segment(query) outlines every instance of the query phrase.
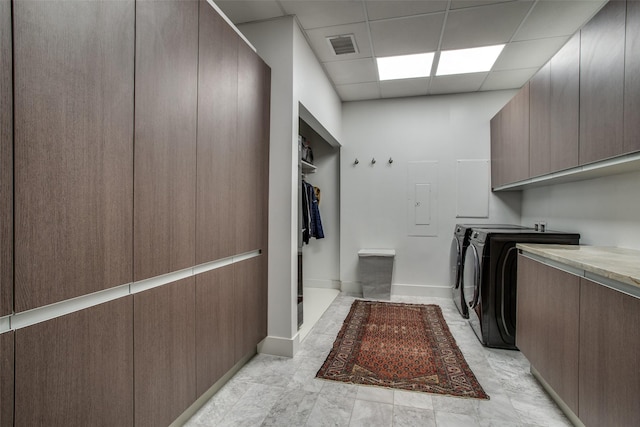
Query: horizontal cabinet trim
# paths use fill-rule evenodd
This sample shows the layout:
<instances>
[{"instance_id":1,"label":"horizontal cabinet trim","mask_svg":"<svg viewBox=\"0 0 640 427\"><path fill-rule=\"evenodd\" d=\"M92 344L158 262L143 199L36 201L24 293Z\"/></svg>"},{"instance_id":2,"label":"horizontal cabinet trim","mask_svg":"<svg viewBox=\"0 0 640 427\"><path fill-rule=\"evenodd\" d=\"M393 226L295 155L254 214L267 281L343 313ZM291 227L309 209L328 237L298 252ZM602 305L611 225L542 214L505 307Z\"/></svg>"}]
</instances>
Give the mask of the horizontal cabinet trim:
<instances>
[{"instance_id":1,"label":"horizontal cabinet trim","mask_svg":"<svg viewBox=\"0 0 640 427\"><path fill-rule=\"evenodd\" d=\"M69 314L104 303L130 295L172 283L176 281L260 256L262 253L261 249L236 255L147 279L118 286L82 296L0 318L0 333L19 329Z\"/></svg>"},{"instance_id":2,"label":"horizontal cabinet trim","mask_svg":"<svg viewBox=\"0 0 640 427\"><path fill-rule=\"evenodd\" d=\"M620 156L553 173L495 187L492 191L512 191L564 183L573 182L640 170L640 153L634 153L626 155Z\"/></svg>"}]
</instances>

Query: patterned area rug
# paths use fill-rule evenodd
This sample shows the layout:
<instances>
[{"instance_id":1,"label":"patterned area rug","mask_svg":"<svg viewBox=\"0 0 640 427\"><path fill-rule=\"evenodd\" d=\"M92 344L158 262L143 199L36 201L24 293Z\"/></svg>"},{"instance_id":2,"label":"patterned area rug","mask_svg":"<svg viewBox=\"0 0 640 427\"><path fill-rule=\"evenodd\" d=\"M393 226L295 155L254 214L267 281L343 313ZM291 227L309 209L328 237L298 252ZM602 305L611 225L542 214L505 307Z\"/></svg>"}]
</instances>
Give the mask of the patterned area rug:
<instances>
[{"instance_id":1,"label":"patterned area rug","mask_svg":"<svg viewBox=\"0 0 640 427\"><path fill-rule=\"evenodd\" d=\"M315 377L356 384L370 385L480 399L489 399L463 357L443 317L440 306L355 300L329 355Z\"/></svg>"}]
</instances>

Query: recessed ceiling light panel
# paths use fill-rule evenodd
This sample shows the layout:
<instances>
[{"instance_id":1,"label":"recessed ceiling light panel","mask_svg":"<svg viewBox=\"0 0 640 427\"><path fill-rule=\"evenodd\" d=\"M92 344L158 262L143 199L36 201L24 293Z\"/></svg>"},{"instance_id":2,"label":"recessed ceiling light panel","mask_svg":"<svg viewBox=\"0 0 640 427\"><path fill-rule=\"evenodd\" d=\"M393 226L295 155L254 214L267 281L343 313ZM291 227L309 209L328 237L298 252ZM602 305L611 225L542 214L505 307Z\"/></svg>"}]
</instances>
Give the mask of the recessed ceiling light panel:
<instances>
[{"instance_id":1,"label":"recessed ceiling light panel","mask_svg":"<svg viewBox=\"0 0 640 427\"><path fill-rule=\"evenodd\" d=\"M377 62L379 77L380 81L389 80L428 77L430 74L434 53L423 53L421 54L416 54L376 58Z\"/></svg>"},{"instance_id":2,"label":"recessed ceiling light panel","mask_svg":"<svg viewBox=\"0 0 640 427\"><path fill-rule=\"evenodd\" d=\"M436 73L436 76L481 72L485 72L490 70L503 49L505 45L498 45L475 48L454 50L442 51L440 57Z\"/></svg>"}]
</instances>

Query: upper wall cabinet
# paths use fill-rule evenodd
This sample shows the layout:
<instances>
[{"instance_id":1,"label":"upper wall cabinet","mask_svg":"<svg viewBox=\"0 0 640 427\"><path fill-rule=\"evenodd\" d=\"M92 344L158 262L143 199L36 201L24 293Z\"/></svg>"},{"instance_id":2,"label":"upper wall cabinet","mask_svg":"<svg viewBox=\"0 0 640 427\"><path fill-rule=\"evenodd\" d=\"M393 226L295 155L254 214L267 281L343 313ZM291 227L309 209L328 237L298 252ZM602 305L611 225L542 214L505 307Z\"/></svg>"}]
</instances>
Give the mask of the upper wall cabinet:
<instances>
[{"instance_id":1,"label":"upper wall cabinet","mask_svg":"<svg viewBox=\"0 0 640 427\"><path fill-rule=\"evenodd\" d=\"M570 168L578 165L579 130L579 105L580 88L579 84L580 70L580 34L578 31L550 61L549 136L549 173Z\"/></svg>"},{"instance_id":2,"label":"upper wall cabinet","mask_svg":"<svg viewBox=\"0 0 640 427\"><path fill-rule=\"evenodd\" d=\"M134 93L134 2L15 1L13 5L14 65L15 109L14 113L15 247L15 311L21 311L126 283L132 281L133 121Z\"/></svg>"},{"instance_id":3,"label":"upper wall cabinet","mask_svg":"<svg viewBox=\"0 0 640 427\"><path fill-rule=\"evenodd\" d=\"M0 317L11 313L13 308L13 107L12 103L13 97L12 67L11 4L10 0L0 0Z\"/></svg>"},{"instance_id":4,"label":"upper wall cabinet","mask_svg":"<svg viewBox=\"0 0 640 427\"><path fill-rule=\"evenodd\" d=\"M626 28L625 78L624 110L625 112L624 121L624 152L640 151L640 2L636 1L627 1Z\"/></svg>"},{"instance_id":5,"label":"upper wall cabinet","mask_svg":"<svg viewBox=\"0 0 640 427\"><path fill-rule=\"evenodd\" d=\"M491 174L493 179L494 175L498 180L497 182L492 181L492 187L497 187L504 184L529 178L529 84L528 82L500 112L501 117L492 127L492 168L499 168L496 172ZM496 128L499 121L499 130Z\"/></svg>"},{"instance_id":6,"label":"upper wall cabinet","mask_svg":"<svg viewBox=\"0 0 640 427\"><path fill-rule=\"evenodd\" d=\"M199 30L198 116L197 157L197 183L196 260L197 264L230 256L235 254L235 219L238 213L234 207L234 195L237 190L230 183L234 182L244 174L252 172L236 167L235 159L237 150L238 63L239 36L205 0L201 0ZM252 151L245 154L245 156L256 155Z\"/></svg>"},{"instance_id":7,"label":"upper wall cabinet","mask_svg":"<svg viewBox=\"0 0 640 427\"><path fill-rule=\"evenodd\" d=\"M580 33L576 33L567 43L530 81L530 178L577 166L578 162L579 110L579 69L580 47Z\"/></svg>"},{"instance_id":8,"label":"upper wall cabinet","mask_svg":"<svg viewBox=\"0 0 640 427\"><path fill-rule=\"evenodd\" d=\"M198 2L190 1L161 2L153 1L136 1L136 88L135 147L134 280L139 280L193 266L195 261L196 145L198 63Z\"/></svg>"},{"instance_id":9,"label":"upper wall cabinet","mask_svg":"<svg viewBox=\"0 0 640 427\"><path fill-rule=\"evenodd\" d=\"M536 176L551 172L550 161L550 148L551 144L550 135L550 112L551 102L550 73L551 65L548 63L542 67L530 81L530 138L529 151L530 159L530 176Z\"/></svg>"},{"instance_id":10,"label":"upper wall cabinet","mask_svg":"<svg viewBox=\"0 0 640 427\"><path fill-rule=\"evenodd\" d=\"M491 187L497 187L503 184L504 180L501 178L504 159L504 153L502 147L503 142L502 127L502 122L503 110L501 110L490 120L491 148Z\"/></svg>"},{"instance_id":11,"label":"upper wall cabinet","mask_svg":"<svg viewBox=\"0 0 640 427\"><path fill-rule=\"evenodd\" d=\"M623 153L623 108L625 52L625 2L613 0L606 4L603 8L581 31L580 71L580 136L579 159L580 164L585 164L615 156Z\"/></svg>"}]
</instances>

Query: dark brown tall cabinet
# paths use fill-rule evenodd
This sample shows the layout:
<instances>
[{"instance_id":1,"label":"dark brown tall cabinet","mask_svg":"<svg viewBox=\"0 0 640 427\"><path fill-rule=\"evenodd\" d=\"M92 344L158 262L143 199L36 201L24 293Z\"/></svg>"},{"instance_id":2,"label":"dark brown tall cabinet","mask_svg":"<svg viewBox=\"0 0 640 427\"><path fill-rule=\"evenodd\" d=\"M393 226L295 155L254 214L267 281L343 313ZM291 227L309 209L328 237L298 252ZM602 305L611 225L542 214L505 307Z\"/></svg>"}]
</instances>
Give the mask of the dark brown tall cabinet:
<instances>
[{"instance_id":1,"label":"dark brown tall cabinet","mask_svg":"<svg viewBox=\"0 0 640 427\"><path fill-rule=\"evenodd\" d=\"M199 264L236 254L236 219L239 213L235 208L236 188L230 182L236 182L246 173L252 173L236 163L235 159L240 156L238 142L238 53L239 45L243 43L233 29L224 22L223 18L207 5L205 0L201 0L200 23L198 90L197 190L196 245L196 262Z\"/></svg>"},{"instance_id":2,"label":"dark brown tall cabinet","mask_svg":"<svg viewBox=\"0 0 640 427\"><path fill-rule=\"evenodd\" d=\"M10 314L13 308L13 249L12 245L13 223L13 94L12 67L11 8L11 0L0 0L0 317Z\"/></svg>"},{"instance_id":3,"label":"dark brown tall cabinet","mask_svg":"<svg viewBox=\"0 0 640 427\"><path fill-rule=\"evenodd\" d=\"M134 38L134 2L44 2L18 1L13 3L14 86L15 108L14 112L15 216L15 311L19 312L127 283L132 280L133 168Z\"/></svg>"},{"instance_id":4,"label":"dark brown tall cabinet","mask_svg":"<svg viewBox=\"0 0 640 427\"><path fill-rule=\"evenodd\" d=\"M13 427L14 392L14 332L7 332L0 335L0 427Z\"/></svg>"},{"instance_id":5,"label":"dark brown tall cabinet","mask_svg":"<svg viewBox=\"0 0 640 427\"><path fill-rule=\"evenodd\" d=\"M133 296L128 296L17 330L15 334L15 426L63 426L131 426L133 422Z\"/></svg>"},{"instance_id":6,"label":"dark brown tall cabinet","mask_svg":"<svg viewBox=\"0 0 640 427\"><path fill-rule=\"evenodd\" d=\"M612 157L623 153L623 108L625 49L625 13L626 5L624 1L611 0L603 8L581 31L580 74L580 141L579 162L583 164Z\"/></svg>"},{"instance_id":7,"label":"dark brown tall cabinet","mask_svg":"<svg viewBox=\"0 0 640 427\"><path fill-rule=\"evenodd\" d=\"M136 4L136 86L134 218L134 280L139 280L190 267L195 262L196 142L198 75L198 1L159 2L139 0Z\"/></svg>"},{"instance_id":8,"label":"dark brown tall cabinet","mask_svg":"<svg viewBox=\"0 0 640 427\"><path fill-rule=\"evenodd\" d=\"M270 69L207 1L0 1L0 325L6 332L0 334L0 427L19 425L163 426L171 423L241 361L252 355L267 332L267 224L270 103Z\"/></svg>"},{"instance_id":9,"label":"dark brown tall cabinet","mask_svg":"<svg viewBox=\"0 0 640 427\"><path fill-rule=\"evenodd\" d=\"M196 399L196 350L195 307L195 278L187 278L167 285L145 291L134 295L134 336L135 412L135 426L161 426L168 425L190 406Z\"/></svg>"},{"instance_id":10,"label":"dark brown tall cabinet","mask_svg":"<svg viewBox=\"0 0 640 427\"><path fill-rule=\"evenodd\" d=\"M624 113L624 152L632 152L640 150L640 2L636 1L628 1L626 13L626 37L625 70Z\"/></svg>"}]
</instances>

